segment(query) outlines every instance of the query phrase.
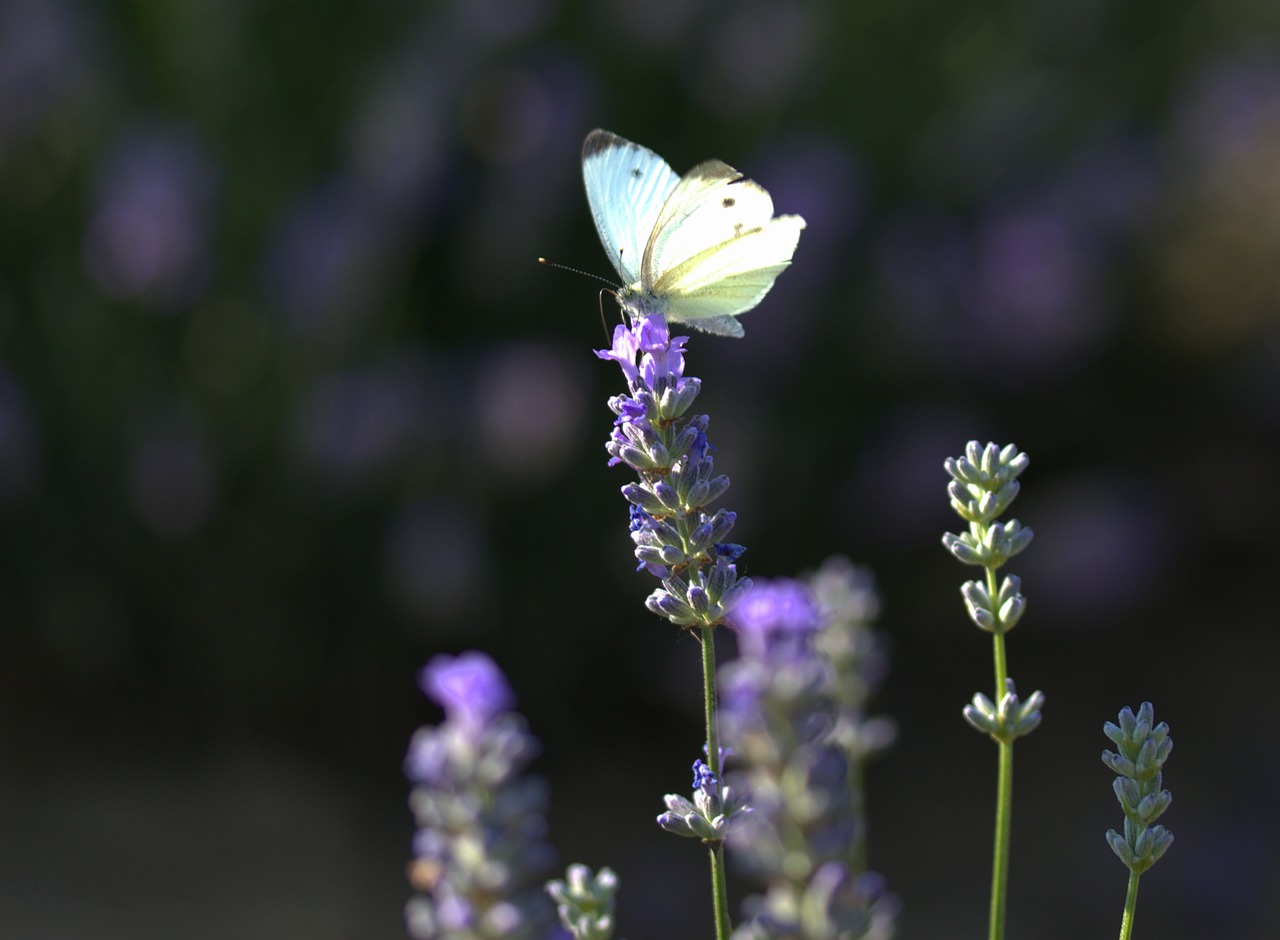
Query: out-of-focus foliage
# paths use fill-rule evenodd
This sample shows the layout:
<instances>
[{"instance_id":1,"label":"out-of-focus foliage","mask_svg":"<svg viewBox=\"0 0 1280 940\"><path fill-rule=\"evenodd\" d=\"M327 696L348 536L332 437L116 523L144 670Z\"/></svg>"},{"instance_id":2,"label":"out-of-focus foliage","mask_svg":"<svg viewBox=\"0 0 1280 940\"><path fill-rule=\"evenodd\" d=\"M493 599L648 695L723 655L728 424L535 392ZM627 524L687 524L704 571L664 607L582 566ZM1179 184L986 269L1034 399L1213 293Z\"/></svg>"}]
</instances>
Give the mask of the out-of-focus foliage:
<instances>
[{"instance_id":1,"label":"out-of-focus foliage","mask_svg":"<svg viewBox=\"0 0 1280 940\"><path fill-rule=\"evenodd\" d=\"M1274 926L1274 820L1241 815L1259 802L1213 787L1208 755L1232 749L1200 701L1263 702L1276 652L1273 532L1280 513L1280 7L1269 0L1170 3L767 0L332 2L0 0L0 764L0 820L26 820L4 849L0 934L85 934L76 912L114 936L232 936L397 936L409 827L398 763L420 712L411 675L431 652L483 646L506 668L539 737L556 794L552 835L570 858L619 870L621 935L705 936L702 859L676 860L645 808L681 782L698 739L696 653L643 609L615 473L603 466L614 377L589 351L606 344L593 282L538 266L538 256L608 275L582 196L577 150L598 124L657 150L680 171L712 155L741 167L809 223L794 262L736 343L697 335L689 350L732 492L747 573L791 575L838 551L876 569L897 648L883 709L899 719L902 741L870 779L871 855L904 901L903 937L951 936L983 920L987 765L958 716L987 665L956 604L954 567L936 543L949 521L941 461L970 438L1016 440L1034 461L1019 512L1038 538L1019 570L1030 608L1009 653L1018 682L1048 693L1045 724L1021 761L1009 929L1051 940L1109 929L1123 892L1098 847L1113 810L1096 766L1096 727L1124 701L1152 699L1180 730L1179 851L1144 884L1143 928L1160 937L1261 936ZM971 861L959 873L909 826L924 798ZM1280 766L1275 747L1248 738L1258 788L1274 789ZM156 881L176 857L190 858L189 878ZM1164 657L1135 687L1133 655ZM210 918L203 884L226 889Z\"/></svg>"}]
</instances>

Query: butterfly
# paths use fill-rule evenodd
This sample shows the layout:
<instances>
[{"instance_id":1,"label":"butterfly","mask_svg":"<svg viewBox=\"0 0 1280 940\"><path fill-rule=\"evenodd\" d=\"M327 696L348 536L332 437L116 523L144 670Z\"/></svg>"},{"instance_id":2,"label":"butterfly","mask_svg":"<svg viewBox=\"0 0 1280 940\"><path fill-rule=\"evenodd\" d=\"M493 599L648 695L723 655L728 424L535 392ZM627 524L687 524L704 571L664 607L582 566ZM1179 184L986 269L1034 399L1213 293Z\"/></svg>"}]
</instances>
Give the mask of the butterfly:
<instances>
[{"instance_id":1,"label":"butterfly","mask_svg":"<svg viewBox=\"0 0 1280 940\"><path fill-rule=\"evenodd\" d=\"M745 334L736 317L759 304L781 272L789 265L805 223L799 215L774 216L772 199L764 188L720 160L705 160L681 177L654 151L598 128L586 136L582 152L583 174L588 201L600 239L624 283L618 301L634 316L654 313L712 334L739 337Z\"/></svg>"}]
</instances>

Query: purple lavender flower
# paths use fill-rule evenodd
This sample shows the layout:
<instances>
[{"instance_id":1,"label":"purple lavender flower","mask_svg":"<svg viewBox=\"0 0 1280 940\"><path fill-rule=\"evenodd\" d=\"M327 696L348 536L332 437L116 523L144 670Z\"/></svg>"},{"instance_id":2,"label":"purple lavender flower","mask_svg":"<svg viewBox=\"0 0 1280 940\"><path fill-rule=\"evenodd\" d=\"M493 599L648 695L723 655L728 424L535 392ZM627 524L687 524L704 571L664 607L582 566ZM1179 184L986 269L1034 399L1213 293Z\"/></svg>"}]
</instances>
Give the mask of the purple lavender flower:
<instances>
[{"instance_id":1,"label":"purple lavender flower","mask_svg":"<svg viewBox=\"0 0 1280 940\"><path fill-rule=\"evenodd\" d=\"M468 729L479 730L486 726L494 716L510 708L514 702L514 697L503 675L494 662L482 652L470 651L455 657L437 655L420 672L419 683L425 694L445 709L447 721L455 721Z\"/></svg>"},{"instance_id":2,"label":"purple lavender flower","mask_svg":"<svg viewBox=\"0 0 1280 940\"><path fill-rule=\"evenodd\" d=\"M726 834L731 859L766 890L746 903L747 918L735 932L735 940L842 936L864 940L891 936L896 902L884 892L883 879L864 869L861 761L891 736L884 720L863 718L862 706L881 669L865 675L864 658L872 649L868 620L878 607L865 574L842 559L832 559L812 579L757 581L729 620L740 637L740 658L720 668L723 739L738 757L738 768L727 779L751 808Z\"/></svg>"},{"instance_id":3,"label":"purple lavender flower","mask_svg":"<svg viewBox=\"0 0 1280 940\"><path fill-rule=\"evenodd\" d=\"M417 824L409 879L419 893L405 907L409 934L421 940L490 940L497 937L525 940L543 936L555 912L540 887L553 856L545 840L548 793L544 780L525 772L538 750L538 741L527 731L523 717L509 710L514 696L497 666L486 655L471 651L457 657L437 656L423 669L419 679L425 692L445 708L445 721L437 727L423 727L414 735L404 766L413 786L410 802Z\"/></svg>"},{"instance_id":4,"label":"purple lavender flower","mask_svg":"<svg viewBox=\"0 0 1280 940\"><path fill-rule=\"evenodd\" d=\"M685 628L714 626L722 620L750 587L750 580L738 577L735 562L744 549L727 541L737 516L721 508L710 514L706 509L728 489L729 477L714 472L714 449L705 435L710 419L705 415L685 416L701 388L699 379L685 376L684 347L688 337L671 337L664 318L653 314L615 328L612 347L596 351L599 358L619 363L627 382L629 394L611 397L608 404L617 417L607 447L611 465L626 464L638 473L640 481L621 488L631 506L630 527L639 565L663 582L645 602L650 610Z\"/></svg>"},{"instance_id":5,"label":"purple lavender flower","mask_svg":"<svg viewBox=\"0 0 1280 940\"><path fill-rule=\"evenodd\" d=\"M818 610L811 592L803 583L787 579L779 579L771 582L757 582L733 612L730 625L737 631L743 657L758 661L765 661L779 645L795 642L807 643L810 635L821 626Z\"/></svg>"}]
</instances>

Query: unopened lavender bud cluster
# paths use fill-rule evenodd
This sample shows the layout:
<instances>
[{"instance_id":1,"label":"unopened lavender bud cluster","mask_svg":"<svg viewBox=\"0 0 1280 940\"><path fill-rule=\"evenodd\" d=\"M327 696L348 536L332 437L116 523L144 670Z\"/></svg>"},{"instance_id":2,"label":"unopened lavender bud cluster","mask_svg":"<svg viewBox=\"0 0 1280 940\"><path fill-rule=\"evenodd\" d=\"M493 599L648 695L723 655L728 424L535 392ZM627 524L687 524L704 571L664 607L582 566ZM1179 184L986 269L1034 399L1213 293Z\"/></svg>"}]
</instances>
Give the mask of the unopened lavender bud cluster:
<instances>
[{"instance_id":1,"label":"unopened lavender bud cluster","mask_svg":"<svg viewBox=\"0 0 1280 940\"><path fill-rule=\"evenodd\" d=\"M1125 815L1124 834L1109 829L1105 837L1115 853L1136 876L1147 870L1164 854L1173 841L1173 835L1163 825L1152 825L1170 805L1172 794L1162 788L1162 768L1171 752L1173 744L1167 723L1154 724L1153 705L1145 701L1136 714L1126 706L1118 715L1119 724L1106 722L1103 733L1117 746L1118 752L1103 750L1102 762L1118 776L1112 786Z\"/></svg>"},{"instance_id":2,"label":"unopened lavender bud cluster","mask_svg":"<svg viewBox=\"0 0 1280 940\"><path fill-rule=\"evenodd\" d=\"M727 541L736 517L731 511L708 509L729 487L729 477L714 472L714 450L707 438L708 416L687 414L700 390L700 380L684 375L684 346L688 337L672 337L663 317L651 314L615 328L611 349L596 351L600 358L618 362L627 381L628 394L611 397L608 404L617 417L607 448L612 466L622 462L636 471L640 480L621 489L631 506L631 535L640 565L663 583L645 602L650 610L685 628L713 626L721 622L750 585L750 579L739 578L734 563L744 549Z\"/></svg>"},{"instance_id":3,"label":"unopened lavender bud cluster","mask_svg":"<svg viewBox=\"0 0 1280 940\"><path fill-rule=\"evenodd\" d=\"M698 838L707 843L723 842L728 830L748 811L740 804L736 791L730 786L722 782L723 774L715 772L700 759L693 764L693 801L677 794L668 794L663 798L668 810L657 817L658 824L664 829L677 835Z\"/></svg>"},{"instance_id":4,"label":"unopened lavender bud cluster","mask_svg":"<svg viewBox=\"0 0 1280 940\"><path fill-rule=\"evenodd\" d=\"M540 883L554 856L545 839L548 793L544 780L525 772L540 748L520 715L510 710L514 699L504 677L489 657L473 651L456 657L437 656L423 669L419 681L426 695L444 708L445 718L439 726L419 728L412 739L404 768L413 785L409 803L417 824L409 879L418 893L405 907L409 935L420 939L481 940L541 938L553 919L552 906Z\"/></svg>"},{"instance_id":5,"label":"unopened lavender bud cluster","mask_svg":"<svg viewBox=\"0 0 1280 940\"><path fill-rule=\"evenodd\" d=\"M546 885L546 890L555 903L560 922L575 940L611 940L614 927L614 913L619 882L615 873L608 866L593 874L590 868L581 864L572 864L567 868L565 880L550 880Z\"/></svg>"},{"instance_id":6,"label":"unopened lavender bud cluster","mask_svg":"<svg viewBox=\"0 0 1280 940\"><path fill-rule=\"evenodd\" d=\"M874 685L883 665L865 668L855 651L871 652L870 637L854 638L849 633L869 629L865 618L876 610L864 575L841 560L830 563L808 583L784 579L757 583L730 620L739 636L740 658L725 664L720 671L723 737L741 768L729 776L751 810L729 830L730 859L760 883L765 892L747 900L747 917L735 931L735 938L884 938L892 935L896 904L879 876L863 869L863 834L860 760L886 743L893 732L885 721L871 728L863 718L865 695Z\"/></svg>"},{"instance_id":7,"label":"unopened lavender bud cluster","mask_svg":"<svg viewBox=\"0 0 1280 940\"><path fill-rule=\"evenodd\" d=\"M985 568L989 576L983 581L967 581L960 587L970 619L983 631L1005 633L1014 627L1025 611L1025 600L1020 592L1020 580L1008 575L997 587L994 572L1030 544L1033 532L1015 520L1004 522L996 520L1010 505L1019 492L1018 476L1028 467L1029 459L1012 444L1001 448L993 443L982 446L971 440L960 458L947 458L943 466L952 479L948 486L951 507L969 524L968 531L960 534L946 533L943 537L943 545L961 562Z\"/></svg>"},{"instance_id":8,"label":"unopened lavender bud cluster","mask_svg":"<svg viewBox=\"0 0 1280 940\"><path fill-rule=\"evenodd\" d=\"M970 704L964 707L963 716L971 726L998 742L1008 742L1030 733L1042 722L1041 710L1046 697L1038 689L1024 702L1018 697L1013 678L1006 678L1004 695L995 703L980 692L975 694Z\"/></svg>"}]
</instances>

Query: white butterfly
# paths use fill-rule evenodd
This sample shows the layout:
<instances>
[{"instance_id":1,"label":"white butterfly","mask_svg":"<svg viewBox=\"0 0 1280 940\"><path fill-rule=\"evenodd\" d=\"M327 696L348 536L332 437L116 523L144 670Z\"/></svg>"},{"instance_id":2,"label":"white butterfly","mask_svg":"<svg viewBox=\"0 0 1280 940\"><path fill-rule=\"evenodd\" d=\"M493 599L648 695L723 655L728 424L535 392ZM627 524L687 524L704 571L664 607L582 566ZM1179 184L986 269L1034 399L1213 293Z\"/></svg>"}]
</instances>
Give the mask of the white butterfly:
<instances>
[{"instance_id":1,"label":"white butterfly","mask_svg":"<svg viewBox=\"0 0 1280 940\"><path fill-rule=\"evenodd\" d=\"M656 313L712 334L740 337L745 333L735 317L757 305L790 262L805 222L797 214L774 217L772 200L765 189L718 159L703 161L681 177L655 152L599 128L587 135L583 148L583 175L589 204L600 239L625 284L619 300L634 314Z\"/></svg>"}]
</instances>

